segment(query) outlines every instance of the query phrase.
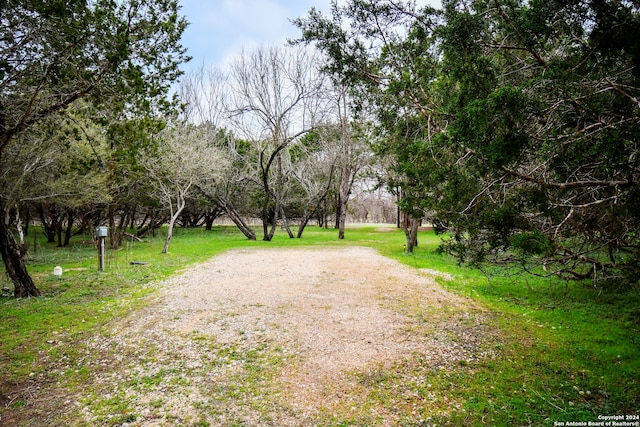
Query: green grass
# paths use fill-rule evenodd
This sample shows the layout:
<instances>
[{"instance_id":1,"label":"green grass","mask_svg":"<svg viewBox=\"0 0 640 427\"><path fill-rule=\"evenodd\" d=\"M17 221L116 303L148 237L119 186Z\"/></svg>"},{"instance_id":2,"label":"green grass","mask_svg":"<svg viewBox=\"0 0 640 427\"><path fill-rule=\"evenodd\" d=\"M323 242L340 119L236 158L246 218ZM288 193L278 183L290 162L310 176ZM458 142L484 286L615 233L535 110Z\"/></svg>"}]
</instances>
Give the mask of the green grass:
<instances>
[{"instance_id":1,"label":"green grass","mask_svg":"<svg viewBox=\"0 0 640 427\"><path fill-rule=\"evenodd\" d=\"M520 276L508 278L492 277L490 281L480 272L458 267L452 259L436 252L434 236L423 236L423 243L413 255L395 253L389 248L381 252L414 267L436 269L454 274L455 280L440 280L442 287L483 302L495 314L495 321L504 335L500 358L468 365L458 373L458 383L465 385L452 393L464 403L464 409L436 421L452 425L551 425L556 421L597 421L597 415L637 414L640 409L640 297L636 290L613 292L580 283L569 284L556 280Z\"/></svg>"},{"instance_id":2,"label":"green grass","mask_svg":"<svg viewBox=\"0 0 640 427\"><path fill-rule=\"evenodd\" d=\"M51 367L59 359L73 360L78 345L117 318L153 300L154 287L148 284L175 274L220 252L239 247L310 247L360 245L373 247L382 254L415 268L426 268L449 273L453 280L437 279L446 289L478 301L487 308L489 323L500 331L500 341L486 343L496 352L494 358L459 364L455 369L441 370L430 368L418 358L410 358L394 366L353 374L360 394L366 396L366 403L354 412L343 408L327 408L318 423L322 425L349 426L380 425L373 408L397 408L405 426L436 425L550 425L562 421L597 421L597 415L637 414L640 409L640 297L636 290L613 292L588 286L530 277L488 278L480 272L460 267L452 258L437 253L439 238L430 232L421 232L415 254L404 254L404 234L400 231L379 231L374 227L359 227L347 230L345 240L337 240L337 231L308 227L302 239L290 239L281 231L271 242L249 241L232 227L215 227L213 231L177 229L168 254L161 254L163 235L142 242L127 242L119 251L108 251L106 272L97 272L97 255L94 246L81 243L88 237L77 237L69 248L61 249L41 243L28 260L28 267L37 285L45 294L40 298L17 300L4 296L0 301L0 417L18 413L27 405L28 392L22 398L8 399L36 383L44 386L54 379ZM240 357L246 362L248 383L227 389L228 396L259 396L265 386L264 372L274 373L281 362L277 354L255 349L239 354L235 349L214 349L220 357ZM58 372L70 387L82 387L89 372L78 369L71 372ZM110 405L121 406L119 422L127 422L133 416L127 404L117 399ZM159 378L140 377L132 387L153 387ZM63 266L63 276L57 279L51 273L55 265ZM130 265L131 261L144 262L148 265ZM0 286L9 286L4 278Z\"/></svg>"}]
</instances>

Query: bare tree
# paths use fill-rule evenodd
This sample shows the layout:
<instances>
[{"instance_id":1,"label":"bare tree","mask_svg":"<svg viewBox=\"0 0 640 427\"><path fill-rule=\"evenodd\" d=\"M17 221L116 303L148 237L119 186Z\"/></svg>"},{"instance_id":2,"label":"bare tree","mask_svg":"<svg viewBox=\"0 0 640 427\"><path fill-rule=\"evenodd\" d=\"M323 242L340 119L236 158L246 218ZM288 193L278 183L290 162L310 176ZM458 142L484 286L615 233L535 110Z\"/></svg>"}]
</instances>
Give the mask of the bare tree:
<instances>
[{"instance_id":1,"label":"bare tree","mask_svg":"<svg viewBox=\"0 0 640 427\"><path fill-rule=\"evenodd\" d=\"M338 86L333 97L335 103L338 121L339 134L337 164L340 170L340 181L338 195L336 216L339 239L344 239L348 203L355 180L359 171L369 163L372 154L365 139L364 128L355 126L346 87Z\"/></svg>"},{"instance_id":2,"label":"bare tree","mask_svg":"<svg viewBox=\"0 0 640 427\"><path fill-rule=\"evenodd\" d=\"M212 67L207 69L203 68L189 74L181 81L180 90L180 96L185 104L183 119L187 122L200 126L208 132L210 140L215 140L216 146L224 152L229 161L230 167L226 169L224 176L215 188L207 188L199 187L199 190L230 218L241 232L250 240L257 240L254 230L248 225L240 211L243 207L238 208L238 202L245 204L246 194L257 181L251 167L250 153L245 150L246 146L243 142L236 139L233 133L227 130L228 123L225 99L228 93L227 76L217 69Z\"/></svg>"},{"instance_id":3,"label":"bare tree","mask_svg":"<svg viewBox=\"0 0 640 427\"><path fill-rule=\"evenodd\" d=\"M305 47L272 47L259 49L250 54L243 53L231 66L231 93L230 106L231 116L237 128L245 133L247 139L256 146L259 180L263 195L261 214L263 225L263 240L270 241L273 236L282 211L285 186L285 175L283 156L290 144L312 129L326 111L323 107L321 94L325 79L318 71L317 61Z\"/></svg>"},{"instance_id":4,"label":"bare tree","mask_svg":"<svg viewBox=\"0 0 640 427\"><path fill-rule=\"evenodd\" d=\"M326 200L335 189L335 185L338 155L337 144L339 137L338 128L334 125L326 125L308 134L296 145L297 157L292 177L295 182L294 186L298 201L302 211L297 237L301 238L306 226L313 216L318 217L320 223L324 218Z\"/></svg>"},{"instance_id":5,"label":"bare tree","mask_svg":"<svg viewBox=\"0 0 640 427\"><path fill-rule=\"evenodd\" d=\"M184 104L184 108L182 112L182 117L185 122L196 124L204 124L216 128L220 128L224 127L226 116L225 105L227 76L221 71L214 67L205 68L205 66L184 76L181 80L179 90L180 98Z\"/></svg>"},{"instance_id":6,"label":"bare tree","mask_svg":"<svg viewBox=\"0 0 640 427\"><path fill-rule=\"evenodd\" d=\"M179 125L169 129L162 134L158 153L144 159L143 165L156 185L160 199L170 212L170 217L166 240L162 252L167 253L173 233L173 229L176 221L185 207L189 195L196 188L210 188L215 186L223 171L227 166L227 161L222 152L216 148L209 139L205 128L191 125Z\"/></svg>"}]
</instances>

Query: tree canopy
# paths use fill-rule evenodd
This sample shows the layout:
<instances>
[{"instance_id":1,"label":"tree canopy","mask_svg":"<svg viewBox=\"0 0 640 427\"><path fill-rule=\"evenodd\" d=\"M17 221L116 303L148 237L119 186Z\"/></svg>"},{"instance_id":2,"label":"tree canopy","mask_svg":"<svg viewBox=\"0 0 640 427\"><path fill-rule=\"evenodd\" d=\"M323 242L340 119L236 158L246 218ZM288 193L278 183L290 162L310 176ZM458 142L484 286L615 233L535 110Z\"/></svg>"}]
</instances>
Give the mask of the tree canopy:
<instances>
[{"instance_id":1,"label":"tree canopy","mask_svg":"<svg viewBox=\"0 0 640 427\"><path fill-rule=\"evenodd\" d=\"M401 206L445 226L452 235L443 246L462 261L511 263L536 274L551 274L570 279L606 280L617 283L637 283L640 277L638 182L639 83L640 31L638 8L633 2L444 0L443 9L417 8L413 2L352 0L341 6L334 2L330 18L314 10L296 22L303 32L302 41L314 43L331 58L326 68L349 84L354 91L366 94L376 109L380 151L391 155L397 183L406 189Z\"/></svg>"},{"instance_id":2,"label":"tree canopy","mask_svg":"<svg viewBox=\"0 0 640 427\"><path fill-rule=\"evenodd\" d=\"M7 177L12 158L20 157L25 166L37 164L59 139L47 135L47 126L52 130L76 102L84 100L84 108L74 108L76 128L80 129L78 114L84 112L86 118L108 128L127 122L153 120L159 113L175 106L167 95L171 83L181 74L178 65L188 59L179 41L187 22L178 15L177 0L130 0L118 2L107 0L46 1L32 0L6 0L0 6L0 154L1 176ZM38 295L38 291L26 271L7 219L9 212L26 196L24 191L4 192L0 193L0 247L7 271L15 286L16 296ZM130 144L140 140L136 138L128 138ZM64 144L56 149L64 151ZM113 138L115 129L108 133Z\"/></svg>"}]
</instances>

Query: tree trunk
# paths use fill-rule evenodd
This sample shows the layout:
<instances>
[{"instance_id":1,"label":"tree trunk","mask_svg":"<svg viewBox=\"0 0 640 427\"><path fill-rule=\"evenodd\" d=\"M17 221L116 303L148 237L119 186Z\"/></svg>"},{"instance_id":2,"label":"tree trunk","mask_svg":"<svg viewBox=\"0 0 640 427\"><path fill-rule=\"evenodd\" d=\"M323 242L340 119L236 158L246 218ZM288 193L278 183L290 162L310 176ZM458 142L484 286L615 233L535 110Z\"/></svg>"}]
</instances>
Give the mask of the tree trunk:
<instances>
[{"instance_id":1,"label":"tree trunk","mask_svg":"<svg viewBox=\"0 0 640 427\"><path fill-rule=\"evenodd\" d=\"M278 207L277 205L279 204L277 200L276 201L276 208L274 208L273 213L270 218L270 221L268 233L263 240L267 241L271 241L274 237L277 226L278 220L278 216L277 211Z\"/></svg>"},{"instance_id":2,"label":"tree trunk","mask_svg":"<svg viewBox=\"0 0 640 427\"><path fill-rule=\"evenodd\" d=\"M135 219L137 211L137 205L134 205L131 209L130 217L130 221L128 227L129 230L133 230L135 226Z\"/></svg>"},{"instance_id":3,"label":"tree trunk","mask_svg":"<svg viewBox=\"0 0 640 427\"><path fill-rule=\"evenodd\" d=\"M338 221L339 239L344 239L346 221L347 211L347 205L351 190L352 184L353 184L354 174L350 166L345 161L342 171L339 193L339 210L338 208L339 216Z\"/></svg>"},{"instance_id":4,"label":"tree trunk","mask_svg":"<svg viewBox=\"0 0 640 427\"><path fill-rule=\"evenodd\" d=\"M341 207L340 212L338 223L338 231L339 229L338 238L340 239L344 239L345 234L346 218L346 209L343 207Z\"/></svg>"},{"instance_id":5,"label":"tree trunk","mask_svg":"<svg viewBox=\"0 0 640 427\"><path fill-rule=\"evenodd\" d=\"M283 226L287 232L289 237L292 239L294 238L294 235L290 228L285 214L284 209L281 205L280 207L281 217L283 222Z\"/></svg>"},{"instance_id":6,"label":"tree trunk","mask_svg":"<svg viewBox=\"0 0 640 427\"><path fill-rule=\"evenodd\" d=\"M57 245L59 248L63 247L62 232L63 227L62 220L62 218L58 223L57 221L56 227Z\"/></svg>"},{"instance_id":7,"label":"tree trunk","mask_svg":"<svg viewBox=\"0 0 640 427\"><path fill-rule=\"evenodd\" d=\"M205 226L207 231L211 231L213 226L214 221L225 211L221 206L221 204L214 201L213 205L207 207L204 212L204 220Z\"/></svg>"},{"instance_id":8,"label":"tree trunk","mask_svg":"<svg viewBox=\"0 0 640 427\"><path fill-rule=\"evenodd\" d=\"M306 211L297 234L297 238L301 238L303 233L304 229L313 215L316 214L318 219L318 223L319 227L322 227L324 222L323 220L323 216L318 213L326 209L326 199L330 191L335 167L335 163L331 168L327 185L324 192L318 201L316 205L311 211L310 213L306 212Z\"/></svg>"},{"instance_id":9,"label":"tree trunk","mask_svg":"<svg viewBox=\"0 0 640 427\"><path fill-rule=\"evenodd\" d=\"M301 238L303 234L305 228L312 215L313 214L309 215L305 215L299 227L297 234L297 238Z\"/></svg>"},{"instance_id":10,"label":"tree trunk","mask_svg":"<svg viewBox=\"0 0 640 427\"><path fill-rule=\"evenodd\" d=\"M43 232L47 238L47 243L55 243L56 234L57 214L50 209L48 213L51 219L50 221L47 221L47 214L45 210L44 204L40 203L37 207L43 229Z\"/></svg>"},{"instance_id":11,"label":"tree trunk","mask_svg":"<svg viewBox=\"0 0 640 427\"><path fill-rule=\"evenodd\" d=\"M116 208L114 203L109 204L109 238L112 251L119 249L119 240L117 236L116 223L115 217L116 213Z\"/></svg>"},{"instance_id":12,"label":"tree trunk","mask_svg":"<svg viewBox=\"0 0 640 427\"><path fill-rule=\"evenodd\" d=\"M137 231L139 231L143 229L146 229L145 225L150 218L150 215L149 210L147 210L143 219L139 224L137 227ZM151 223L151 220L150 221Z\"/></svg>"},{"instance_id":13,"label":"tree trunk","mask_svg":"<svg viewBox=\"0 0 640 427\"><path fill-rule=\"evenodd\" d=\"M342 205L340 201L340 196L339 191L335 196L335 214L334 223L335 221L334 227L335 229L339 229L340 214Z\"/></svg>"},{"instance_id":14,"label":"tree trunk","mask_svg":"<svg viewBox=\"0 0 640 427\"><path fill-rule=\"evenodd\" d=\"M121 216L120 216L117 228L115 233L113 233L113 238L117 239L116 246L119 249L122 245L126 228L129 223L129 215L130 211L126 206L122 212ZM111 243L112 247L115 244Z\"/></svg>"},{"instance_id":15,"label":"tree trunk","mask_svg":"<svg viewBox=\"0 0 640 427\"><path fill-rule=\"evenodd\" d=\"M23 255L20 247L17 243L5 219L6 217L4 202L0 200L0 251L7 273L14 285L14 294L15 298L33 297L41 295L27 271L22 255Z\"/></svg>"},{"instance_id":16,"label":"tree trunk","mask_svg":"<svg viewBox=\"0 0 640 427\"><path fill-rule=\"evenodd\" d=\"M320 228L324 228L325 224L325 211L323 210L316 213L316 219Z\"/></svg>"},{"instance_id":17,"label":"tree trunk","mask_svg":"<svg viewBox=\"0 0 640 427\"><path fill-rule=\"evenodd\" d=\"M275 205L273 211L273 215L271 219L268 236L264 236L266 241L271 241L275 233L280 214L284 212L282 204L282 194L284 185L283 181L282 164L282 156L278 153L275 159L276 161L276 169L277 176L275 193L273 197ZM293 238L293 236L289 229L288 231L291 238ZM286 225L286 218L283 217L285 223L285 227L288 229Z\"/></svg>"},{"instance_id":18,"label":"tree trunk","mask_svg":"<svg viewBox=\"0 0 640 427\"><path fill-rule=\"evenodd\" d=\"M175 223L176 217L172 216L169 223L167 232L167 236L165 242L162 252L165 255L168 251L170 242L172 238L173 232L173 228Z\"/></svg>"},{"instance_id":19,"label":"tree trunk","mask_svg":"<svg viewBox=\"0 0 640 427\"><path fill-rule=\"evenodd\" d=\"M25 236L29 237L28 236L29 232L29 228L31 220L31 214L30 209L27 208L25 211L25 217L23 223L23 228Z\"/></svg>"},{"instance_id":20,"label":"tree trunk","mask_svg":"<svg viewBox=\"0 0 640 427\"><path fill-rule=\"evenodd\" d=\"M412 216L405 213L402 227L405 233L406 239L406 253L413 253L415 247L418 246L417 234L420 223L420 219L417 219Z\"/></svg>"},{"instance_id":21,"label":"tree trunk","mask_svg":"<svg viewBox=\"0 0 640 427\"><path fill-rule=\"evenodd\" d=\"M213 222L214 222L217 216L216 215L212 215L207 213L204 217L205 229L207 231L211 231L213 226Z\"/></svg>"},{"instance_id":22,"label":"tree trunk","mask_svg":"<svg viewBox=\"0 0 640 427\"><path fill-rule=\"evenodd\" d=\"M263 224L263 241L270 241L271 239L269 231L269 222L268 217L264 216L264 211L262 220Z\"/></svg>"},{"instance_id":23,"label":"tree trunk","mask_svg":"<svg viewBox=\"0 0 640 427\"><path fill-rule=\"evenodd\" d=\"M18 242L21 247L26 247L25 239L25 235L27 232L23 226L22 221L18 207L16 205L16 226L18 233L19 238L19 242Z\"/></svg>"},{"instance_id":24,"label":"tree trunk","mask_svg":"<svg viewBox=\"0 0 640 427\"><path fill-rule=\"evenodd\" d=\"M297 238L301 238L303 234L304 230L313 216L316 215L318 219L318 223L319 227L322 227L322 217L319 213L322 200L321 200L316 207L316 208L311 210L311 212L306 212L299 226L297 234Z\"/></svg>"},{"instance_id":25,"label":"tree trunk","mask_svg":"<svg viewBox=\"0 0 640 427\"><path fill-rule=\"evenodd\" d=\"M319 223L320 221L322 225L319 226L326 228L324 229L329 229L328 218L328 208L327 201L325 198L325 200L321 214L322 214L322 218L319 218Z\"/></svg>"},{"instance_id":26,"label":"tree trunk","mask_svg":"<svg viewBox=\"0 0 640 427\"><path fill-rule=\"evenodd\" d=\"M269 163L265 164L264 155L264 150L262 150L260 154L261 176L264 195L261 214L263 233L263 241L270 241L271 239L269 231L270 220L271 216L269 207L271 203L271 192L269 184Z\"/></svg>"},{"instance_id":27,"label":"tree trunk","mask_svg":"<svg viewBox=\"0 0 640 427\"><path fill-rule=\"evenodd\" d=\"M256 236L254 231L247 225L241 217L236 210L234 206L229 203L218 202L225 213L234 223L238 228L248 239L252 240L256 240Z\"/></svg>"},{"instance_id":28,"label":"tree trunk","mask_svg":"<svg viewBox=\"0 0 640 427\"><path fill-rule=\"evenodd\" d=\"M168 251L170 242L172 238L174 225L175 225L176 221L185 207L186 205L186 200L181 194L178 198L178 205L176 211L172 213L169 223L167 232L167 236L165 242L162 252L165 255Z\"/></svg>"},{"instance_id":29,"label":"tree trunk","mask_svg":"<svg viewBox=\"0 0 640 427\"><path fill-rule=\"evenodd\" d=\"M151 209L146 215L144 221L139 225L137 230L135 234L138 237L142 237L150 233L155 238L155 233L158 228L162 226L166 221L160 209Z\"/></svg>"},{"instance_id":30,"label":"tree trunk","mask_svg":"<svg viewBox=\"0 0 640 427\"><path fill-rule=\"evenodd\" d=\"M66 226L64 239L63 246L65 247L69 246L70 242L70 239L72 235L72 229L75 217L74 213L72 209L67 209L67 224Z\"/></svg>"}]
</instances>

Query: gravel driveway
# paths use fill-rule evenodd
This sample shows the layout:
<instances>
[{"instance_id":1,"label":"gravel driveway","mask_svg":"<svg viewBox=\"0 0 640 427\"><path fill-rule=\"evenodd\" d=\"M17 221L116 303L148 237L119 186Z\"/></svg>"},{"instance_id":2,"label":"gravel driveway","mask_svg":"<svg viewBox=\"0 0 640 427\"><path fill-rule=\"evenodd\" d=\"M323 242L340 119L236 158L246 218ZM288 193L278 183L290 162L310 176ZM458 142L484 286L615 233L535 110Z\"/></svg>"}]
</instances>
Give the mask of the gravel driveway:
<instances>
[{"instance_id":1,"label":"gravel driveway","mask_svg":"<svg viewBox=\"0 0 640 427\"><path fill-rule=\"evenodd\" d=\"M360 411L368 397L363 385L381 369L415 357L434 370L489 356L479 343L487 332L483 311L470 301L442 290L434 281L434 272L416 270L384 257L367 247L302 249L247 249L228 251L161 284L159 299L148 307L127 317L88 343L84 363L92 377L82 395L68 399L68 425L166 426L183 425L311 426L337 411ZM396 425L400 414L382 404L371 408L379 425ZM352 409L344 409L346 400L352 401Z\"/></svg>"}]
</instances>

